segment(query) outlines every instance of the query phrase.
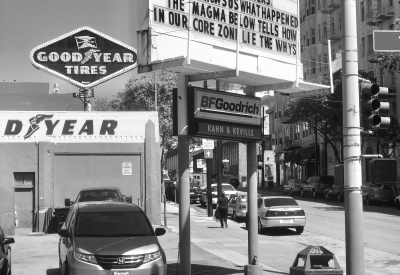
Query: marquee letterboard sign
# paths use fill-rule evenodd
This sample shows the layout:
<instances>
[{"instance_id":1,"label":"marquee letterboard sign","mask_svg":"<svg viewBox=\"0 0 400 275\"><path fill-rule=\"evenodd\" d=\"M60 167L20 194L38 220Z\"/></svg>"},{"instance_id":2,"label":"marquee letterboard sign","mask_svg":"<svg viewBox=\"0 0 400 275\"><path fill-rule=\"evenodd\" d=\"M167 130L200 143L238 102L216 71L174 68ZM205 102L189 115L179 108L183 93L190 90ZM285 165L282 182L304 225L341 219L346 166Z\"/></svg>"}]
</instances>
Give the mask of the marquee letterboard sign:
<instances>
[{"instance_id":1,"label":"marquee letterboard sign","mask_svg":"<svg viewBox=\"0 0 400 275\"><path fill-rule=\"evenodd\" d=\"M217 138L229 140L248 141L261 140L261 102L260 98L253 97L225 92L210 90L194 87L188 87L188 94L189 130L189 135L200 137Z\"/></svg>"},{"instance_id":2,"label":"marquee letterboard sign","mask_svg":"<svg viewBox=\"0 0 400 275\"><path fill-rule=\"evenodd\" d=\"M82 27L36 47L30 52L30 59L33 66L67 81L80 88L89 88L93 87L135 68L137 65L137 53L135 49L123 43L108 36L89 27Z\"/></svg>"}]
</instances>

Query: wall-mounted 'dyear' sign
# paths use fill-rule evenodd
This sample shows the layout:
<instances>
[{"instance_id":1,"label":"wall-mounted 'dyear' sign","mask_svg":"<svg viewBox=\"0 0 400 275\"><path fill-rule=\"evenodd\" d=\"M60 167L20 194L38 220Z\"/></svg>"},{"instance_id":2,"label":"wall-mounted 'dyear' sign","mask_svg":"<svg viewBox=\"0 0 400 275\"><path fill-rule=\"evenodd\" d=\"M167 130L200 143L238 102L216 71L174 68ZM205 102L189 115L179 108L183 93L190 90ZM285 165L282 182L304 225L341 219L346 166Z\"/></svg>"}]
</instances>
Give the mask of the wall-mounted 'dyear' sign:
<instances>
[{"instance_id":1,"label":"wall-mounted 'dyear' sign","mask_svg":"<svg viewBox=\"0 0 400 275\"><path fill-rule=\"evenodd\" d=\"M80 88L91 88L133 69L137 67L137 53L136 49L106 35L89 27L82 27L36 47L30 52L30 60L33 66L39 69L63 79Z\"/></svg>"}]
</instances>

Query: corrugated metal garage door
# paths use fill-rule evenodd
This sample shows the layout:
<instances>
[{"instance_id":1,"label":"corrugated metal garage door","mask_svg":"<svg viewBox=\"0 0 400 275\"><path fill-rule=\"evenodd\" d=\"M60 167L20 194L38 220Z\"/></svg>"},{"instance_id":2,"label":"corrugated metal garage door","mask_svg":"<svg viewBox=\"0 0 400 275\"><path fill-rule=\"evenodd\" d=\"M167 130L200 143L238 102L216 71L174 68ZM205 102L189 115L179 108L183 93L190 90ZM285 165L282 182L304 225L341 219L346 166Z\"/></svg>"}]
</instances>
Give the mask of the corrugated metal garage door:
<instances>
[{"instance_id":1,"label":"corrugated metal garage door","mask_svg":"<svg viewBox=\"0 0 400 275\"><path fill-rule=\"evenodd\" d=\"M84 188L99 187L118 187L124 195L132 195L133 203L137 204L139 198L141 193L141 164L140 155L111 155L107 154L101 155L66 155L54 155L54 207L64 206L64 198L70 198L73 202L80 190Z\"/></svg>"}]
</instances>

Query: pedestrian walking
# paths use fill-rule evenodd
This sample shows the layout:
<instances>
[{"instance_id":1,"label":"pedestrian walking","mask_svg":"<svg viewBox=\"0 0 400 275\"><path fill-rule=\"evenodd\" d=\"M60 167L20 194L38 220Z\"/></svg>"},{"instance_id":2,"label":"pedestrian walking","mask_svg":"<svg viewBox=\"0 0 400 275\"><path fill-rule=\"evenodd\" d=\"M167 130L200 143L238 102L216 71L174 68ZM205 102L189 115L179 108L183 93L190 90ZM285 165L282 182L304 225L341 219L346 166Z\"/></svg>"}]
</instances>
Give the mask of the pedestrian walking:
<instances>
[{"instance_id":1,"label":"pedestrian walking","mask_svg":"<svg viewBox=\"0 0 400 275\"><path fill-rule=\"evenodd\" d=\"M218 197L218 201L217 210L219 211L220 217L221 228L224 228L224 222L225 224L225 228L229 227L228 226L227 223L228 205L228 200L226 197L224 192L222 193L221 194L219 199Z\"/></svg>"}]
</instances>

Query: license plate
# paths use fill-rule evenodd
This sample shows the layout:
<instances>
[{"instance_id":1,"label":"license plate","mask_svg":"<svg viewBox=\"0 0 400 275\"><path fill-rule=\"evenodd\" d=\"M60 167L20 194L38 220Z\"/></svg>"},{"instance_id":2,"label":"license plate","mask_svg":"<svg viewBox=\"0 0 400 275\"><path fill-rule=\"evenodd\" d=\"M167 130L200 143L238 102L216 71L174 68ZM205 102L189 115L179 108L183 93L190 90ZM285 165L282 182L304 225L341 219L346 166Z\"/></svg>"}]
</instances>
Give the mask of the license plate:
<instances>
[{"instance_id":1,"label":"license plate","mask_svg":"<svg viewBox=\"0 0 400 275\"><path fill-rule=\"evenodd\" d=\"M129 271L115 271L114 270L113 275L129 275Z\"/></svg>"},{"instance_id":2,"label":"license plate","mask_svg":"<svg viewBox=\"0 0 400 275\"><path fill-rule=\"evenodd\" d=\"M280 223L294 223L294 220L292 219L282 219L281 218Z\"/></svg>"}]
</instances>

